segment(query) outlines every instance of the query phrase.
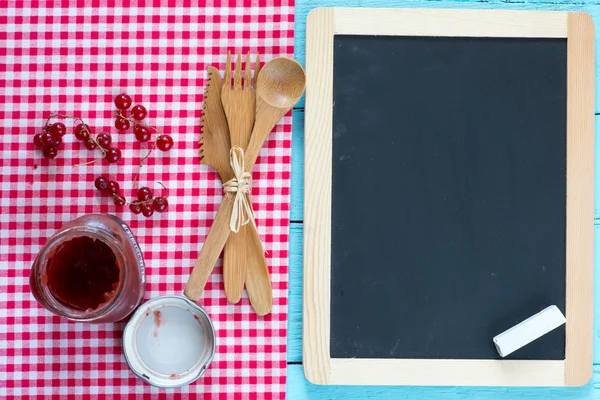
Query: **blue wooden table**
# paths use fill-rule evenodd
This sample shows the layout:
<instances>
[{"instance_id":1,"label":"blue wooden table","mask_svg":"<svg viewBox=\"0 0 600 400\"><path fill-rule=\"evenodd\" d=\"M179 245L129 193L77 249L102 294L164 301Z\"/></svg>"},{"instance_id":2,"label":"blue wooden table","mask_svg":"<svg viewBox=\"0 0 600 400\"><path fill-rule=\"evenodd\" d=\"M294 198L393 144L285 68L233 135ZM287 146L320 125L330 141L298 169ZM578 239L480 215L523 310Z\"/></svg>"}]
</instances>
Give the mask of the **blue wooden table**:
<instances>
[{"instance_id":1,"label":"blue wooden table","mask_svg":"<svg viewBox=\"0 0 600 400\"><path fill-rule=\"evenodd\" d=\"M302 99L293 113L292 198L290 241L290 255L287 396L289 400L304 399L404 399L484 400L501 399L600 399L600 296L596 296L595 305L594 360L594 371L592 379L587 385L577 388L501 388L455 387L374 387L348 386L319 386L309 383L304 376L302 361L302 316L303 264L302 260L303 210L304 104ZM598 98L600 84L598 62L600 35L600 0L513 0L501 1L473 0L459 1L387 0L296 0L295 56L304 66L305 44L305 23L308 12L314 8L326 6L349 7L457 8L572 11L583 11L591 14L596 25L596 52L597 56L596 81L596 127L600 126L600 105ZM596 156L596 197L594 217L596 248L600 239L600 164ZM596 293L600 293L600 257L596 251L595 274ZM600 155L600 140L596 134L596 154Z\"/></svg>"}]
</instances>

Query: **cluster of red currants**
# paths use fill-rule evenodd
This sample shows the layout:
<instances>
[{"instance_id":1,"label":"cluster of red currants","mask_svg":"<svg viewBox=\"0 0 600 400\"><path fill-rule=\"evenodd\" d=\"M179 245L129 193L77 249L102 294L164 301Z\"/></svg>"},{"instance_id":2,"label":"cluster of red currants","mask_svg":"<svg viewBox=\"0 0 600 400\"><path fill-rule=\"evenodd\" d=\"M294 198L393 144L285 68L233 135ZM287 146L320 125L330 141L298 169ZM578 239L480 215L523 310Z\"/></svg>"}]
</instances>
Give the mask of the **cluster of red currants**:
<instances>
[{"instance_id":1,"label":"cluster of red currants","mask_svg":"<svg viewBox=\"0 0 600 400\"><path fill-rule=\"evenodd\" d=\"M34 145L38 148L42 150L44 158L53 159L57 156L59 147L62 143L62 138L66 133L66 127L62 122L57 122L51 125L50 126L47 122L42 133L36 133L33 138Z\"/></svg>"},{"instance_id":2,"label":"cluster of red currants","mask_svg":"<svg viewBox=\"0 0 600 400\"><path fill-rule=\"evenodd\" d=\"M41 133L35 134L33 140L36 148L41 149L45 158L54 159L58 153L58 149L67 130L65 124L61 122L49 123L53 118L70 119L80 122L74 128L75 137L84 143L85 147L90 150L99 149L102 153L102 157L110 163L118 163L121 159L121 151L115 147L110 147L113 139L108 132L102 132L94 137L89 127L81 118L60 114L53 114L47 120ZM132 102L130 95L123 93L116 96L114 100L117 111L115 126L119 131L127 131L133 122L133 128L137 141L146 142L151 139L151 128L158 134L154 144L162 151L169 151L173 146L173 140L171 136L160 133L156 128L140 123L147 117L147 110L143 105L137 104L130 109ZM154 198L152 190L147 187L140 187L137 192L137 200L128 204L132 214L142 214L146 217L152 216L155 211L161 213L167 210L168 206L167 195ZM116 206L121 207L127 204L126 198L120 192L120 186L116 181L110 180L103 175L95 179L95 186L99 191L111 195ZM154 145L148 152L142 159L134 179L134 186L143 163L153 151ZM129 110L130 118L125 114ZM166 187L159 182L165 191ZM93 163L96 159L87 163Z\"/></svg>"},{"instance_id":3,"label":"cluster of red currants","mask_svg":"<svg viewBox=\"0 0 600 400\"><path fill-rule=\"evenodd\" d=\"M121 207L125 205L126 201L124 197L120 194L120 187L118 183L113 180L108 180L105 176L101 176L95 179L95 186L98 190L102 192L109 193L113 196L113 200L115 205Z\"/></svg>"},{"instance_id":4,"label":"cluster of red currants","mask_svg":"<svg viewBox=\"0 0 600 400\"><path fill-rule=\"evenodd\" d=\"M50 125L50 119L55 118L71 119L82 122L74 127L74 134L77 139L83 142L85 147L90 150L100 149L107 162L112 163L118 163L121 159L121 151L116 147L110 147L112 142L112 138L110 134L106 132L100 133L94 138L89 126L83 122L80 118L71 117L66 115L57 114L48 118L42 132L34 135L33 141L36 148L41 149L45 158L50 159L54 159L58 153L58 148L62 143L62 139L67 130L65 124L61 122L56 122Z\"/></svg>"},{"instance_id":5,"label":"cluster of red currants","mask_svg":"<svg viewBox=\"0 0 600 400\"><path fill-rule=\"evenodd\" d=\"M155 198L151 189L147 187L142 187L138 189L137 196L137 201L131 202L129 205L131 212L135 214L142 214L146 217L151 217L155 211L161 213L167 210L168 206L167 195L158 197ZM120 193L120 189L119 185L116 181L110 180L104 176L101 176L95 179L95 187L101 192L109 194L113 196L113 200L115 205L120 207L126 205L126 200Z\"/></svg>"},{"instance_id":6,"label":"cluster of red currants","mask_svg":"<svg viewBox=\"0 0 600 400\"><path fill-rule=\"evenodd\" d=\"M116 96L114 101L117 108L117 117L115 121L115 127L120 131L126 131L131 127L131 123L133 123L133 129L136 139L140 142L148 142L151 138L151 132L149 127L139 122L144 120L147 115L147 110L144 106L140 104L133 106L129 112L131 119L126 116L127 110L132 106L132 98L128 95L123 93ZM167 151L171 149L174 143L172 137L166 134L159 134L156 139L156 146L162 151Z\"/></svg>"},{"instance_id":7,"label":"cluster of red currants","mask_svg":"<svg viewBox=\"0 0 600 400\"><path fill-rule=\"evenodd\" d=\"M118 163L121 159L121 151L116 147L109 147L112 142L112 138L110 134L106 132L101 132L94 138L90 130L89 126L83 123L79 123L74 129L74 133L76 138L84 143L85 147L89 150L94 150L99 147L108 163Z\"/></svg>"}]
</instances>

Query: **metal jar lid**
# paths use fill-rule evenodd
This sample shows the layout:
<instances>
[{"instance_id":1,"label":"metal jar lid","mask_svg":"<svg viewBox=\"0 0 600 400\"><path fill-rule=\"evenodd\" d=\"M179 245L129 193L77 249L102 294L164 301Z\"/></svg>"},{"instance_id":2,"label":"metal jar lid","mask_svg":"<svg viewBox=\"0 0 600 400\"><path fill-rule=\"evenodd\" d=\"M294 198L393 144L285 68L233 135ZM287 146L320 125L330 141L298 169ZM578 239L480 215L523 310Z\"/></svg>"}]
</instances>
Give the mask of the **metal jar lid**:
<instances>
[{"instance_id":1,"label":"metal jar lid","mask_svg":"<svg viewBox=\"0 0 600 400\"><path fill-rule=\"evenodd\" d=\"M164 388L185 386L200 378L213 359L215 352L215 332L211 321L206 312L196 304L183 296L161 296L150 300L140 306L126 325L123 336L123 347L126 360L133 372L143 380L154 386Z\"/></svg>"}]
</instances>

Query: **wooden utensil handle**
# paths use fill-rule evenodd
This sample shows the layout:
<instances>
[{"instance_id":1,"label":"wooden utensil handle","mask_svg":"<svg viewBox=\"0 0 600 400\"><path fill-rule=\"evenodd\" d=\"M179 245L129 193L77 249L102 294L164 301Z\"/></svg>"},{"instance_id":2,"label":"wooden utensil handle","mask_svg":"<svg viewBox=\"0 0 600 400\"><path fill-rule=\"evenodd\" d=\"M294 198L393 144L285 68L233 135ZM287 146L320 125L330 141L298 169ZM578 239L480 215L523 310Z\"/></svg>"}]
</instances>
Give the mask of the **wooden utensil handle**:
<instances>
[{"instance_id":1,"label":"wooden utensil handle","mask_svg":"<svg viewBox=\"0 0 600 400\"><path fill-rule=\"evenodd\" d=\"M257 115L250 140L245 153L245 169L247 172L251 172L262 147L263 147L264 143L278 121L286 114L288 110L283 110L272 107L259 98L257 98ZM270 113L262 111L261 110L267 108L271 109Z\"/></svg>"},{"instance_id":2,"label":"wooden utensil handle","mask_svg":"<svg viewBox=\"0 0 600 400\"><path fill-rule=\"evenodd\" d=\"M238 233L231 233L226 243L223 255L223 277L225 285L225 290L226 296L229 302L234 304L238 302L241 298L242 293L246 276L246 270L248 266L247 254L257 251L262 253L262 249L248 248L246 244L249 240L247 236L251 235L254 229L251 223L240 227Z\"/></svg>"},{"instance_id":3,"label":"wooden utensil handle","mask_svg":"<svg viewBox=\"0 0 600 400\"><path fill-rule=\"evenodd\" d=\"M216 215L208 235L194 267L192 273L184 291L184 295L194 301L198 301L202 295L204 287L215 265L218 258L226 243L230 233L229 224L233 208L233 199L226 196L223 201ZM252 134L245 156L245 171L251 172L255 163L261 148L269 134L277 122L285 115L288 110L281 110L272 107L260 99L257 99L257 115L266 115L266 117L257 117ZM262 108L272 108L271 113L261 111ZM258 252L251 252L255 254Z\"/></svg>"},{"instance_id":4,"label":"wooden utensil handle","mask_svg":"<svg viewBox=\"0 0 600 400\"><path fill-rule=\"evenodd\" d=\"M204 288L230 233L229 222L231 218L233 207L233 200L230 196L225 196L218 210L205 242L193 269L184 291L185 296L194 301L198 301L202 295Z\"/></svg>"},{"instance_id":5,"label":"wooden utensil handle","mask_svg":"<svg viewBox=\"0 0 600 400\"><path fill-rule=\"evenodd\" d=\"M248 267L246 271L246 288L250 302L253 308L258 315L263 316L271 312L272 306L272 290L269 272L259 235L253 225L248 230L250 233L250 249L247 254Z\"/></svg>"}]
</instances>

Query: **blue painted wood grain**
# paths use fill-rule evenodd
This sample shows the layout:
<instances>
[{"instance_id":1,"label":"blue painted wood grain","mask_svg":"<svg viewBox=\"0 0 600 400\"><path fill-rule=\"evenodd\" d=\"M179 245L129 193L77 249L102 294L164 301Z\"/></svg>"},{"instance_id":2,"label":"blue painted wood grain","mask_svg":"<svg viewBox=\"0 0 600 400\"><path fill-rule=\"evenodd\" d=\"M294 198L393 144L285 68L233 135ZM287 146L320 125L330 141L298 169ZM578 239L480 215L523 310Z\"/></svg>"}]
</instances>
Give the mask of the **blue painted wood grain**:
<instances>
[{"instance_id":1,"label":"blue painted wood grain","mask_svg":"<svg viewBox=\"0 0 600 400\"><path fill-rule=\"evenodd\" d=\"M305 379L301 364L302 358L302 334L303 244L302 222L292 222L290 229L290 249L288 325L288 387L287 391L289 399L412 399L443 399L447 400L470 399L479 399L486 400L511 398L512 399L558 398L565 399L600 399L600 296L595 296L595 307L594 354L593 359L595 366L592 381L582 388L543 389L539 388L518 389L514 388L434 388L404 387L348 387L312 385ZM292 198L297 198L297 202L292 207L301 209L302 199L296 192L300 190L303 182L303 170L300 163L294 162L295 168L292 173ZM303 154L303 125L295 122L304 114L300 112L295 113L293 139L293 155ZM595 288L600 291L600 252L595 252ZM595 249L600 243L600 221L595 226ZM600 197L596 197L596 203L600 201Z\"/></svg>"},{"instance_id":2,"label":"blue painted wood grain","mask_svg":"<svg viewBox=\"0 0 600 400\"><path fill-rule=\"evenodd\" d=\"M295 16L295 57L303 66L305 59L305 26L307 14L313 9L319 7L366 7L379 8L383 7L396 8L449 8L472 9L499 9L522 10L567 11L576 11L589 13L595 21L596 27L596 37L600 38L599 32L600 26L600 0L511 0L503 1L493 0L489 1L481 0L432 1L412 0L297 0ZM596 40L596 60L600 55L600 40ZM596 81L600 83L600 69L596 68ZM297 104L298 108L304 108L304 98ZM600 112L600 104L596 100L596 112ZM598 99L598 89L595 97Z\"/></svg>"},{"instance_id":3,"label":"blue painted wood grain","mask_svg":"<svg viewBox=\"0 0 600 400\"><path fill-rule=\"evenodd\" d=\"M513 388L461 387L391 387L373 386L369 387L351 386L322 386L314 385L305 380L301 365L288 365L287 372L287 400L317 399L338 400L483 400L548 400L552 399L569 400L595 400L600 398L600 384L592 382L600 382L600 367L595 367L593 377L591 382L581 387L571 388Z\"/></svg>"},{"instance_id":4,"label":"blue painted wood grain","mask_svg":"<svg viewBox=\"0 0 600 400\"><path fill-rule=\"evenodd\" d=\"M310 384L304 377L302 363L302 249L304 134L304 104L302 99L293 112L292 181L291 202L290 253L289 315L288 324L288 362L287 393L288 399L342 399L346 400L363 399L403 399L408 400L435 399L454 400L537 399L600 399L600 305L599 296L595 297L594 366L594 372L591 382L579 388L511 388L445 387L440 388L426 387L397 387L321 386ZM306 16L311 9L324 6L339 7L396 7L502 9L529 10L580 11L590 13L597 24L600 24L600 0L570 1L543 0L473 1L373 0L298 0L296 4L296 58L304 65L305 37L305 24ZM600 239L600 185L597 180L600 175L600 161L596 157L595 249ZM600 254L595 252L595 289L600 291ZM600 154L600 140L596 139L596 154ZM596 68L596 80L600 82L600 68ZM596 115L600 114L600 108L596 100ZM597 40L596 45L596 55L600 54ZM596 116L596 126L600 121L600 116ZM600 37L597 26L596 37ZM596 99L600 98L596 89Z\"/></svg>"}]
</instances>

